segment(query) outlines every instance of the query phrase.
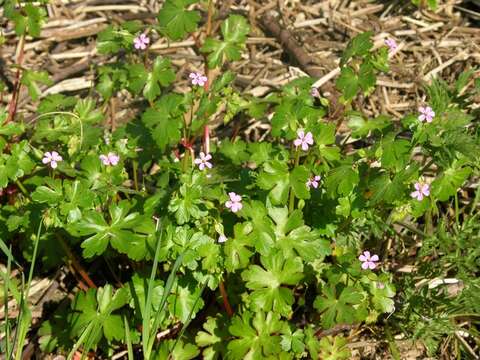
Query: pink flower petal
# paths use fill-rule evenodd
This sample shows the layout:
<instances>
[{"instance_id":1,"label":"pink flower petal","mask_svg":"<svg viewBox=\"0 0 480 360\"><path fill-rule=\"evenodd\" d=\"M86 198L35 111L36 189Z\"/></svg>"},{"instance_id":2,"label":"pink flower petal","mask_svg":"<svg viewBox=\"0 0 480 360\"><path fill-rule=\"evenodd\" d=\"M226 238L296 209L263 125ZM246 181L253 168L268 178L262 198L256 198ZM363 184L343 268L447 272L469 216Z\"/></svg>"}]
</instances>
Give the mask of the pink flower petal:
<instances>
[{"instance_id":1,"label":"pink flower petal","mask_svg":"<svg viewBox=\"0 0 480 360\"><path fill-rule=\"evenodd\" d=\"M309 144L312 145L313 143L313 136L311 132L308 132L305 137L305 141Z\"/></svg>"},{"instance_id":2,"label":"pink flower petal","mask_svg":"<svg viewBox=\"0 0 480 360\"><path fill-rule=\"evenodd\" d=\"M374 262L379 261L379 259L378 255L373 255L370 260Z\"/></svg>"},{"instance_id":3,"label":"pink flower petal","mask_svg":"<svg viewBox=\"0 0 480 360\"><path fill-rule=\"evenodd\" d=\"M361 269L367 270L369 266L369 263L367 262L363 262L361 266L363 268Z\"/></svg>"}]
</instances>

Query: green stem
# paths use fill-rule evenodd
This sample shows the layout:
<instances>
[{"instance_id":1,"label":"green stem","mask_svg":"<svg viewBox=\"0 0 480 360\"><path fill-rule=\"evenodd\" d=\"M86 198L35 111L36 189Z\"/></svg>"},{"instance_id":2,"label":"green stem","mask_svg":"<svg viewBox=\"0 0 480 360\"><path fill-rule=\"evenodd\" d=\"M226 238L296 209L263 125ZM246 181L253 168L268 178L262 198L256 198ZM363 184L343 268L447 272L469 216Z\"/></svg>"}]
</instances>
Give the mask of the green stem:
<instances>
[{"instance_id":1,"label":"green stem","mask_svg":"<svg viewBox=\"0 0 480 360\"><path fill-rule=\"evenodd\" d=\"M455 222L457 230L458 232L459 226L459 206L458 197L458 193L455 193L454 202L455 200Z\"/></svg>"},{"instance_id":2,"label":"green stem","mask_svg":"<svg viewBox=\"0 0 480 360\"><path fill-rule=\"evenodd\" d=\"M474 212L480 199L480 186L478 186L475 195L475 197L471 206L470 213L471 216Z\"/></svg>"},{"instance_id":3,"label":"green stem","mask_svg":"<svg viewBox=\"0 0 480 360\"><path fill-rule=\"evenodd\" d=\"M15 182L16 184L23 194L24 195L27 197L29 197L28 191L26 189L21 182L17 179Z\"/></svg>"},{"instance_id":4,"label":"green stem","mask_svg":"<svg viewBox=\"0 0 480 360\"><path fill-rule=\"evenodd\" d=\"M138 184L138 177L137 173L138 169L138 164L137 160L133 160L133 168L134 186L136 191L139 191Z\"/></svg>"},{"instance_id":5,"label":"green stem","mask_svg":"<svg viewBox=\"0 0 480 360\"><path fill-rule=\"evenodd\" d=\"M31 324L31 313L28 307L28 298L34 271L39 241L40 236L42 227L42 223L43 219L40 217L40 222L38 228L37 233L34 244L34 248L32 256L32 260L28 278L25 292L22 297L20 308L22 312L19 318L17 331L16 336L18 335L17 340L17 349L15 357L16 360L21 360L23 352L23 347L26 336ZM25 304L26 309L23 309L23 304Z\"/></svg>"},{"instance_id":6,"label":"green stem","mask_svg":"<svg viewBox=\"0 0 480 360\"><path fill-rule=\"evenodd\" d=\"M420 236L424 237L428 237L428 235L415 227L407 223L402 222L400 221L396 221L395 224L397 224L411 231Z\"/></svg>"},{"instance_id":7,"label":"green stem","mask_svg":"<svg viewBox=\"0 0 480 360\"><path fill-rule=\"evenodd\" d=\"M290 189L289 206L289 211L290 213L293 212L294 208L295 200L295 196L292 188ZM298 147L295 152L295 157L294 168L295 168L299 165L300 153Z\"/></svg>"},{"instance_id":8,"label":"green stem","mask_svg":"<svg viewBox=\"0 0 480 360\"><path fill-rule=\"evenodd\" d=\"M37 234L35 239L34 248L32 256L32 261L27 282L27 286L25 294L25 298L28 298L30 288L32 279L33 277L33 273L35 265L38 248L39 241L40 237L43 219L41 218L40 217L40 222L38 227Z\"/></svg>"}]
</instances>

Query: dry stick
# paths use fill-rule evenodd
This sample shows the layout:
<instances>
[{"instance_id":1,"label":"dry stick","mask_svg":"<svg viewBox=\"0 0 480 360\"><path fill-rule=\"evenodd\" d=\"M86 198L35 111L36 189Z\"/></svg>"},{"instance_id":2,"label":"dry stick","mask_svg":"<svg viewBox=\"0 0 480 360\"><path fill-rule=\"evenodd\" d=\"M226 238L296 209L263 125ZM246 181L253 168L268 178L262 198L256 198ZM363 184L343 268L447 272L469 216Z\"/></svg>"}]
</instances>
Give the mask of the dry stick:
<instances>
[{"instance_id":1,"label":"dry stick","mask_svg":"<svg viewBox=\"0 0 480 360\"><path fill-rule=\"evenodd\" d=\"M63 238L60 234L56 233L56 236L60 243L67 256L70 260L72 264L75 269L85 281L90 288L98 288L95 284L91 279L87 273L77 259Z\"/></svg>"},{"instance_id":2,"label":"dry stick","mask_svg":"<svg viewBox=\"0 0 480 360\"><path fill-rule=\"evenodd\" d=\"M289 54L297 61L300 67L310 76L319 78L323 76L323 73L315 65L312 58L295 40L288 30L282 28L277 20L273 16L268 15L261 17L261 23L264 29L275 37ZM338 92L332 84L326 82L323 84L326 91L330 93L327 97L331 105L329 117L333 120L336 119L342 119L341 114L343 111L343 105L339 104L338 100L339 96ZM336 74L334 72L332 79Z\"/></svg>"},{"instance_id":3,"label":"dry stick","mask_svg":"<svg viewBox=\"0 0 480 360\"><path fill-rule=\"evenodd\" d=\"M18 99L21 86L20 80L21 68L23 61L24 56L25 36L21 35L19 41L18 45L17 70L15 80L14 89L11 100L9 105L8 116L4 124L6 124L13 120L17 110Z\"/></svg>"},{"instance_id":4,"label":"dry stick","mask_svg":"<svg viewBox=\"0 0 480 360\"><path fill-rule=\"evenodd\" d=\"M339 324L333 327L334 328L324 330L320 329L314 335L318 338L327 337L325 336L335 335L341 332L353 329L357 326L356 325L346 324Z\"/></svg>"}]
</instances>

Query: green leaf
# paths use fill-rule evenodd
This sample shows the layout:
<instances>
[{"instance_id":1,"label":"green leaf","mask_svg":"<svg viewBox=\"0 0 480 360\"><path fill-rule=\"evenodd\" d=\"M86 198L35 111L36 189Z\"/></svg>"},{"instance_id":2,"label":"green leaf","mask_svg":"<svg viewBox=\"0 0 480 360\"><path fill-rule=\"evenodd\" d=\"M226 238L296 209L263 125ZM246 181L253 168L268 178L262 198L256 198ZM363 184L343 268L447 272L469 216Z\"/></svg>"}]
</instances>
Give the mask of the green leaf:
<instances>
[{"instance_id":1,"label":"green leaf","mask_svg":"<svg viewBox=\"0 0 480 360\"><path fill-rule=\"evenodd\" d=\"M102 74L99 79L99 81L96 87L97 90L104 99L108 99L112 96L114 88L114 83L112 80L111 76L108 74Z\"/></svg>"},{"instance_id":2,"label":"green leaf","mask_svg":"<svg viewBox=\"0 0 480 360\"><path fill-rule=\"evenodd\" d=\"M127 64L125 67L128 73L128 87L131 92L135 94L139 94L144 87L148 77L148 73L143 64ZM163 71L162 77L168 73L167 71Z\"/></svg>"},{"instance_id":3,"label":"green leaf","mask_svg":"<svg viewBox=\"0 0 480 360\"><path fill-rule=\"evenodd\" d=\"M82 181L76 180L72 182L64 180L64 184L63 182L65 196L64 201L61 203L60 208L62 215L67 215L70 222L77 221L76 214L80 212L80 209L89 208L93 207L94 202L95 198L95 194L88 186L87 181Z\"/></svg>"},{"instance_id":4,"label":"green leaf","mask_svg":"<svg viewBox=\"0 0 480 360\"><path fill-rule=\"evenodd\" d=\"M27 3L23 9L27 15L28 32L32 37L36 37L40 36L41 26L45 19L46 15L45 9L39 6L35 6L31 3Z\"/></svg>"},{"instance_id":5,"label":"green leaf","mask_svg":"<svg viewBox=\"0 0 480 360\"><path fill-rule=\"evenodd\" d=\"M385 173L382 173L372 179L370 185L370 189L373 193L373 194L370 200L372 204L376 204L380 202L391 203L397 203L401 201L405 192L406 186L407 183L417 176L418 166L413 165L396 173L391 180L389 175Z\"/></svg>"},{"instance_id":6,"label":"green leaf","mask_svg":"<svg viewBox=\"0 0 480 360\"><path fill-rule=\"evenodd\" d=\"M401 139L396 139L393 137L387 137L382 143L382 152L381 163L384 168L391 169L398 171L404 169L410 157L411 150L411 146L409 141Z\"/></svg>"},{"instance_id":7,"label":"green leaf","mask_svg":"<svg viewBox=\"0 0 480 360\"><path fill-rule=\"evenodd\" d=\"M179 94L169 94L161 97L160 100L155 103L155 108L150 108L145 111L142 116L142 120L148 128L152 130L152 136L156 143L163 152L167 147L178 143L181 137L181 130L183 122L182 118L183 114L181 107L182 98Z\"/></svg>"},{"instance_id":8,"label":"green leaf","mask_svg":"<svg viewBox=\"0 0 480 360\"><path fill-rule=\"evenodd\" d=\"M231 15L222 23L221 30L223 37L223 41L211 38L206 39L202 48L201 51L205 53L209 53L208 58L208 64L210 68L219 67L225 59L230 61L239 60L241 57L241 53L248 34L250 30L247 20L243 17L239 15Z\"/></svg>"},{"instance_id":9,"label":"green leaf","mask_svg":"<svg viewBox=\"0 0 480 360\"><path fill-rule=\"evenodd\" d=\"M337 289L333 286L328 286L323 289L323 296L317 296L314 303L314 307L322 313L321 318L323 328L330 328L337 324L346 323L351 324L356 320L355 316L356 310L354 306L362 303L365 298L365 294L357 289L352 287L345 287L337 296Z\"/></svg>"},{"instance_id":10,"label":"green leaf","mask_svg":"<svg viewBox=\"0 0 480 360\"><path fill-rule=\"evenodd\" d=\"M347 346L348 342L346 339L341 336L325 336L320 341L320 358L326 360L347 360L352 358L351 351Z\"/></svg>"},{"instance_id":11,"label":"green leaf","mask_svg":"<svg viewBox=\"0 0 480 360\"><path fill-rule=\"evenodd\" d=\"M268 209L268 213L275 223L274 232L274 243L277 248L281 249L285 258L299 256L307 262L318 260L322 260L325 256L331 253L329 241L321 238L318 232L314 231L304 224L302 217L302 212L298 209L294 211L289 215L287 207L279 208L272 207Z\"/></svg>"},{"instance_id":12,"label":"green leaf","mask_svg":"<svg viewBox=\"0 0 480 360\"><path fill-rule=\"evenodd\" d=\"M360 112L350 112L348 115L348 125L352 132L352 136L355 138L359 138L367 136L371 131L378 130L382 130L388 126L392 124L392 120L387 116L381 115L376 118L372 119L365 119Z\"/></svg>"},{"instance_id":13,"label":"green leaf","mask_svg":"<svg viewBox=\"0 0 480 360\"><path fill-rule=\"evenodd\" d=\"M267 142L256 142L252 143L248 143L248 149L251 154L250 159L252 161L258 166L268 161L271 157L271 155L273 148L272 144Z\"/></svg>"},{"instance_id":14,"label":"green leaf","mask_svg":"<svg viewBox=\"0 0 480 360\"><path fill-rule=\"evenodd\" d=\"M228 159L235 165L239 165L248 160L249 156L246 150L247 145L244 141L240 140L233 142L229 139L225 139L221 143L219 151L223 155Z\"/></svg>"},{"instance_id":15,"label":"green leaf","mask_svg":"<svg viewBox=\"0 0 480 360\"><path fill-rule=\"evenodd\" d=\"M200 353L199 349L195 345L190 343L186 343L182 340L174 339L167 340L163 340L160 344L158 354L153 358L160 360L160 359L179 360L189 360L197 358Z\"/></svg>"},{"instance_id":16,"label":"green leaf","mask_svg":"<svg viewBox=\"0 0 480 360\"><path fill-rule=\"evenodd\" d=\"M21 80L21 83L27 87L30 96L34 101L38 99L42 91L39 87L38 83L46 85L52 85L53 83L46 71L40 71L24 70Z\"/></svg>"},{"instance_id":17,"label":"green leaf","mask_svg":"<svg viewBox=\"0 0 480 360\"><path fill-rule=\"evenodd\" d=\"M291 315L291 307L294 301L293 290L281 285L297 285L299 281L303 278L303 265L301 259L297 257L285 259L282 252L278 252L267 256L262 256L260 260L263 268L257 265L252 265L246 270L242 272L242 278L246 283L247 288L254 290L250 295L253 310L261 311L259 310L273 311L287 317Z\"/></svg>"},{"instance_id":18,"label":"green leaf","mask_svg":"<svg viewBox=\"0 0 480 360\"><path fill-rule=\"evenodd\" d=\"M232 320L229 329L230 334L236 338L228 343L228 351L226 359L232 360L241 359L263 359L269 356L274 355L279 353L281 348L281 339L279 335L285 328L285 324L280 321L280 316L274 313L270 312L266 314L262 312L258 312L253 316L249 311L244 311L241 316L235 316Z\"/></svg>"},{"instance_id":19,"label":"green leaf","mask_svg":"<svg viewBox=\"0 0 480 360\"><path fill-rule=\"evenodd\" d=\"M30 157L31 148L27 140L23 140L18 143L11 144L10 155L6 154L2 155L4 159L0 158L0 188L6 187L10 179L14 181L26 175L31 174L35 166L35 164ZM2 165L2 160L5 161Z\"/></svg>"},{"instance_id":20,"label":"green leaf","mask_svg":"<svg viewBox=\"0 0 480 360\"><path fill-rule=\"evenodd\" d=\"M166 0L162 8L159 12L157 17L161 32L168 36L171 40L179 40L185 37L189 33L195 31L200 20L200 15L198 11L191 11L187 10L188 6L196 2L196 0Z\"/></svg>"},{"instance_id":21,"label":"green leaf","mask_svg":"<svg viewBox=\"0 0 480 360\"><path fill-rule=\"evenodd\" d=\"M203 308L204 303L201 297L202 291L202 287L195 283L195 281L191 278L187 278L183 277L173 286L171 294L168 297L168 306L170 313L180 320L182 323L186 323L190 316L194 318L196 313Z\"/></svg>"},{"instance_id":22,"label":"green leaf","mask_svg":"<svg viewBox=\"0 0 480 360\"><path fill-rule=\"evenodd\" d=\"M351 39L348 44L342 55L340 65L341 67L348 62L348 60L355 56L359 56L362 57L368 54L370 50L373 46L373 43L370 38L374 34L370 32L365 32L358 35Z\"/></svg>"},{"instance_id":23,"label":"green leaf","mask_svg":"<svg viewBox=\"0 0 480 360\"><path fill-rule=\"evenodd\" d=\"M336 194L341 195L348 195L359 182L359 177L358 170L352 168L352 165L348 164L344 164L346 165L341 165L331 170L328 174L325 183L327 188L327 192L332 196Z\"/></svg>"},{"instance_id":24,"label":"green leaf","mask_svg":"<svg viewBox=\"0 0 480 360\"><path fill-rule=\"evenodd\" d=\"M359 79L354 70L350 67L346 66L341 69L340 75L336 82L336 86L338 90L342 93L343 97L348 101L353 99L356 95L360 88L360 83Z\"/></svg>"},{"instance_id":25,"label":"green leaf","mask_svg":"<svg viewBox=\"0 0 480 360\"><path fill-rule=\"evenodd\" d=\"M128 284L130 292L130 307L135 309L136 315L138 319L142 319L144 317L145 311L146 295L148 291L148 276L143 276L139 273L135 273ZM158 310L163 295L164 289L160 280L156 280L153 286L153 290L151 296L151 303L154 311Z\"/></svg>"},{"instance_id":26,"label":"green leaf","mask_svg":"<svg viewBox=\"0 0 480 360\"><path fill-rule=\"evenodd\" d=\"M293 190L296 197L300 199L310 199L310 193L309 188L305 185L310 175L308 170L305 166L301 165L294 168L290 174L289 182Z\"/></svg>"},{"instance_id":27,"label":"green leaf","mask_svg":"<svg viewBox=\"0 0 480 360\"><path fill-rule=\"evenodd\" d=\"M286 163L276 160L263 164L263 171L257 176L257 186L261 188L261 189L270 190L269 197L274 205L281 205L286 204L288 197L290 185L288 167Z\"/></svg>"},{"instance_id":28,"label":"green leaf","mask_svg":"<svg viewBox=\"0 0 480 360\"><path fill-rule=\"evenodd\" d=\"M466 180L472 171L471 167L458 167L454 166L447 169L436 179L432 183L432 195L437 199L441 201L446 201L452 196L456 194L458 190Z\"/></svg>"},{"instance_id":29,"label":"green leaf","mask_svg":"<svg viewBox=\"0 0 480 360\"><path fill-rule=\"evenodd\" d=\"M131 259L138 260L143 259L147 254L147 240L149 236L153 236L155 229L152 221L136 212L128 213L131 206L125 199L117 204L110 205L109 212L111 220L110 224L107 223L101 214L95 211L88 211L83 214L80 220L67 226L67 230L75 237L91 235L82 242L83 253L84 257L90 257L102 254L106 249L109 243L117 250L128 255Z\"/></svg>"},{"instance_id":30,"label":"green leaf","mask_svg":"<svg viewBox=\"0 0 480 360\"><path fill-rule=\"evenodd\" d=\"M121 316L112 313L127 304L129 300L129 292L124 288L120 288L114 293L111 285L106 285L105 287L97 289L89 289L86 293L79 292L72 303L72 311L69 315L69 321L72 333L76 335L80 336L90 324L93 324L93 331L89 332L84 344L90 344L92 348L96 346L103 336L110 342L113 340L123 340L125 334L124 325Z\"/></svg>"},{"instance_id":31,"label":"green leaf","mask_svg":"<svg viewBox=\"0 0 480 360\"><path fill-rule=\"evenodd\" d=\"M366 61L361 64L358 75L358 82L363 91L365 95L367 95L371 93L375 87L376 83L376 77L373 66L370 62Z\"/></svg>"},{"instance_id":32,"label":"green leaf","mask_svg":"<svg viewBox=\"0 0 480 360\"><path fill-rule=\"evenodd\" d=\"M229 272L233 272L236 270L244 268L249 264L249 260L253 253L250 249L253 247L253 240L250 235L252 231L252 226L247 223L240 224L239 223L234 225L234 238L226 242L224 247L225 257L225 266Z\"/></svg>"},{"instance_id":33,"label":"green leaf","mask_svg":"<svg viewBox=\"0 0 480 360\"><path fill-rule=\"evenodd\" d=\"M51 205L59 203L63 196L62 182L59 178L54 180L50 178L45 178L46 182L48 186L40 186L35 189L31 196L34 201L41 203L47 203Z\"/></svg>"},{"instance_id":34,"label":"green leaf","mask_svg":"<svg viewBox=\"0 0 480 360\"><path fill-rule=\"evenodd\" d=\"M212 360L220 358L225 352L226 349L225 342L222 340L228 337L228 333L224 327L226 322L226 319L218 318L208 317L203 326L204 331L198 331L195 338L196 344L201 347L205 348L202 352L203 359L208 360Z\"/></svg>"},{"instance_id":35,"label":"green leaf","mask_svg":"<svg viewBox=\"0 0 480 360\"><path fill-rule=\"evenodd\" d=\"M27 3L23 5L21 11L16 9L17 2L13 1L6 1L4 7L5 16L9 19L13 21L15 25L15 31L17 35L24 35L27 33L33 37L37 37L41 35L40 34L41 26L45 20L46 15L46 11L43 7L38 5L34 5L31 3Z\"/></svg>"},{"instance_id":36,"label":"green leaf","mask_svg":"<svg viewBox=\"0 0 480 360\"><path fill-rule=\"evenodd\" d=\"M188 222L192 219L199 219L207 214L207 212L200 209L203 202L202 195L202 190L200 186L191 184L182 184L180 188L180 192L175 195L171 201L169 207L168 206L169 211L174 212L178 223L181 225Z\"/></svg>"},{"instance_id":37,"label":"green leaf","mask_svg":"<svg viewBox=\"0 0 480 360\"><path fill-rule=\"evenodd\" d=\"M160 86L167 86L172 83L175 79L175 75L171 67L170 60L161 57L157 57L154 62L152 72L148 74L143 92L146 99L152 102L161 94Z\"/></svg>"},{"instance_id":38,"label":"green leaf","mask_svg":"<svg viewBox=\"0 0 480 360\"><path fill-rule=\"evenodd\" d=\"M372 295L371 299L375 309L383 313L389 313L393 312L395 308L394 303L393 297L395 296L395 289L393 284L374 281L369 281L370 286L370 290L369 290Z\"/></svg>"},{"instance_id":39,"label":"green leaf","mask_svg":"<svg viewBox=\"0 0 480 360\"><path fill-rule=\"evenodd\" d=\"M305 348L304 340L305 336L302 330L298 328L293 334L290 328L286 334L282 335L282 339L281 344L282 349L287 352L292 352L297 354L301 354L304 352Z\"/></svg>"}]
</instances>

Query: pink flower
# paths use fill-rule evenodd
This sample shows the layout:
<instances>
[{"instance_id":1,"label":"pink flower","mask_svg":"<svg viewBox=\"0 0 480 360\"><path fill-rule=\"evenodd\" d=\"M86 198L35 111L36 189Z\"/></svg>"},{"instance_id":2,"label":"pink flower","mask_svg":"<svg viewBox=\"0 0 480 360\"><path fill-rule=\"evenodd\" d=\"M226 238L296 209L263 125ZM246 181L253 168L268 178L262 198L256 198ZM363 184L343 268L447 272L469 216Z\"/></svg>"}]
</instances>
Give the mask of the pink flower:
<instances>
[{"instance_id":1,"label":"pink flower","mask_svg":"<svg viewBox=\"0 0 480 360\"><path fill-rule=\"evenodd\" d=\"M314 87L312 87L310 91L310 95L313 97L319 98L320 96L320 94L318 88Z\"/></svg>"},{"instance_id":2,"label":"pink flower","mask_svg":"<svg viewBox=\"0 0 480 360\"><path fill-rule=\"evenodd\" d=\"M391 53L395 52L398 46L395 40L390 38L389 39L385 39L384 44L389 47L389 53Z\"/></svg>"},{"instance_id":3,"label":"pink flower","mask_svg":"<svg viewBox=\"0 0 480 360\"><path fill-rule=\"evenodd\" d=\"M367 269L375 269L377 265L376 262L380 261L378 255L373 255L372 257L369 251L364 251L362 255L360 255L358 259L362 262L362 266L361 264L362 269L366 270Z\"/></svg>"},{"instance_id":4,"label":"pink flower","mask_svg":"<svg viewBox=\"0 0 480 360\"><path fill-rule=\"evenodd\" d=\"M435 117L435 113L430 106L425 106L427 107L419 107L419 110L420 114L418 118L418 119L420 122L427 121L427 123L431 123L434 117Z\"/></svg>"},{"instance_id":5,"label":"pink flower","mask_svg":"<svg viewBox=\"0 0 480 360\"><path fill-rule=\"evenodd\" d=\"M149 37L142 33L137 37L134 40L134 45L135 49L140 50L145 50L150 41Z\"/></svg>"},{"instance_id":6,"label":"pink flower","mask_svg":"<svg viewBox=\"0 0 480 360\"><path fill-rule=\"evenodd\" d=\"M51 151L53 152L47 152L44 154L44 158L42 160L43 164L47 164L49 163L51 168L53 169L57 168L57 163L63 160L63 158L55 151Z\"/></svg>"},{"instance_id":7,"label":"pink flower","mask_svg":"<svg viewBox=\"0 0 480 360\"><path fill-rule=\"evenodd\" d=\"M196 85L203 86L205 85L207 81L207 77L199 73L191 73L190 72L189 77L191 80L192 85Z\"/></svg>"},{"instance_id":8,"label":"pink flower","mask_svg":"<svg viewBox=\"0 0 480 360\"><path fill-rule=\"evenodd\" d=\"M429 196L430 194L430 190L429 185L421 182L418 182L414 184L416 191L415 191L410 194L412 198L416 198L418 201L422 201L424 197L425 196Z\"/></svg>"},{"instance_id":9,"label":"pink flower","mask_svg":"<svg viewBox=\"0 0 480 360\"><path fill-rule=\"evenodd\" d=\"M228 240L226 236L222 235L220 235L218 239L219 244L220 243L224 243Z\"/></svg>"},{"instance_id":10,"label":"pink flower","mask_svg":"<svg viewBox=\"0 0 480 360\"><path fill-rule=\"evenodd\" d=\"M310 189L312 187L316 189L317 187L318 189L319 182L321 178L319 175L316 175L312 177L306 182L306 186Z\"/></svg>"},{"instance_id":11,"label":"pink flower","mask_svg":"<svg viewBox=\"0 0 480 360\"><path fill-rule=\"evenodd\" d=\"M240 210L241 210L243 206L241 202L242 200L241 196L233 192L229 192L229 196L230 200L226 201L225 205L228 208L233 212L235 213Z\"/></svg>"},{"instance_id":12,"label":"pink flower","mask_svg":"<svg viewBox=\"0 0 480 360\"><path fill-rule=\"evenodd\" d=\"M206 154L202 152L199 153L200 157L194 160L194 163L198 165L200 170L204 170L206 168L204 167L211 168L212 168L212 164L209 162L207 161L210 160L212 158L211 154Z\"/></svg>"},{"instance_id":13,"label":"pink flower","mask_svg":"<svg viewBox=\"0 0 480 360\"><path fill-rule=\"evenodd\" d=\"M302 150L307 151L309 147L309 145L313 145L314 141L313 140L313 136L311 132L307 132L306 135L303 130L298 130L297 132L298 138L294 141L294 145L297 147L301 145L302 149Z\"/></svg>"},{"instance_id":14,"label":"pink flower","mask_svg":"<svg viewBox=\"0 0 480 360\"><path fill-rule=\"evenodd\" d=\"M108 155L103 155L103 154L99 156L100 159L105 166L109 166L110 165L114 166L118 164L120 158L119 157L119 156L112 152L109 152Z\"/></svg>"}]
</instances>

